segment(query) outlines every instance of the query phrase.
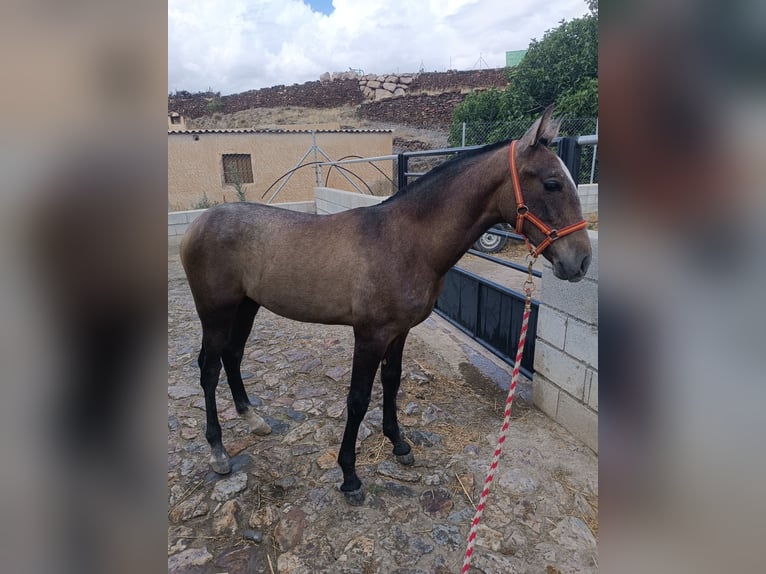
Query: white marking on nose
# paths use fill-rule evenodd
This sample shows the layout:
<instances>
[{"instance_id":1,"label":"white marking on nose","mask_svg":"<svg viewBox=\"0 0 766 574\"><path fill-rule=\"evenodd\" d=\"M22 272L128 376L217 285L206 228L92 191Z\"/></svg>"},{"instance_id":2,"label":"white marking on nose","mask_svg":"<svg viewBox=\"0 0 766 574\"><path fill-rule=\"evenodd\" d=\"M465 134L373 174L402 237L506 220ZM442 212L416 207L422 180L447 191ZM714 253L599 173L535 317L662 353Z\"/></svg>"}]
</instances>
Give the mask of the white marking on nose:
<instances>
[{"instance_id":1,"label":"white marking on nose","mask_svg":"<svg viewBox=\"0 0 766 574\"><path fill-rule=\"evenodd\" d=\"M560 156L556 156L559 161L565 173L569 179L569 180L575 189L576 190L577 190L577 186L571 174L566 165Z\"/></svg>"}]
</instances>

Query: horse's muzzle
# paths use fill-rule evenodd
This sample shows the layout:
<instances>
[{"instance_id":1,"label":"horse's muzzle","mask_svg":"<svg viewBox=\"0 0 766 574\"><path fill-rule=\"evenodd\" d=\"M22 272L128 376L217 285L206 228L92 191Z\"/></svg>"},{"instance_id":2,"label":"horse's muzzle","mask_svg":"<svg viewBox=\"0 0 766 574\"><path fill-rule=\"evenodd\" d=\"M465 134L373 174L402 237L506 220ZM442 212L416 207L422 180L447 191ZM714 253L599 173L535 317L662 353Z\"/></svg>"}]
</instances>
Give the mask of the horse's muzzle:
<instances>
[{"instance_id":1,"label":"horse's muzzle","mask_svg":"<svg viewBox=\"0 0 766 574\"><path fill-rule=\"evenodd\" d=\"M552 265L554 274L558 279L565 280L572 282L579 282L585 275L590 265L591 259L591 255L584 255L578 262L566 262L562 260L558 260Z\"/></svg>"}]
</instances>

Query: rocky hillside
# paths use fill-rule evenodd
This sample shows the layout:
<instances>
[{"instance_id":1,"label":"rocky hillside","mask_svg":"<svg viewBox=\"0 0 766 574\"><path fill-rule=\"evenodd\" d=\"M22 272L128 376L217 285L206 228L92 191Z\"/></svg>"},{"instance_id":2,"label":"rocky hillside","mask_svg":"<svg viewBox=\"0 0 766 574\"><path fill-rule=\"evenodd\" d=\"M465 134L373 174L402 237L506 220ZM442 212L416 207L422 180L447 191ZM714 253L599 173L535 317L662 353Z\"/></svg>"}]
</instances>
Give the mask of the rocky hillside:
<instances>
[{"instance_id":1,"label":"rocky hillside","mask_svg":"<svg viewBox=\"0 0 766 574\"><path fill-rule=\"evenodd\" d=\"M450 71L442 73L360 75L350 72L335 74L323 74L320 80L287 86L283 85L224 96L208 93L175 92L168 97L168 111L177 112L191 119L218 114L228 114L261 108L299 107L303 108L324 109L354 106L358 119L429 129L444 129L449 125L454 108L470 91L505 87L507 81L503 68L490 70Z\"/></svg>"}]
</instances>

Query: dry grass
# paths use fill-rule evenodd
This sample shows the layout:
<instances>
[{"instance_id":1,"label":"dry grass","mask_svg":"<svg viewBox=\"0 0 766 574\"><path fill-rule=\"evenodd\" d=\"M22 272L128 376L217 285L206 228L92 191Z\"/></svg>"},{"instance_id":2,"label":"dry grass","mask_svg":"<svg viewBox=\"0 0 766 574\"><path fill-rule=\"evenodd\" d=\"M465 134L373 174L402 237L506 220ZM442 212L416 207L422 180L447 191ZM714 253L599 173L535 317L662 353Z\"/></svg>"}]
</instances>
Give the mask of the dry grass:
<instances>
[{"instance_id":1,"label":"dry grass","mask_svg":"<svg viewBox=\"0 0 766 574\"><path fill-rule=\"evenodd\" d=\"M359 120L356 116L356 108L352 106L324 109L290 106L275 108L254 108L228 114L216 114L187 120L187 124L190 129L252 128L264 129L279 128L291 125L320 124L337 124L341 127L362 127Z\"/></svg>"},{"instance_id":2,"label":"dry grass","mask_svg":"<svg viewBox=\"0 0 766 574\"><path fill-rule=\"evenodd\" d=\"M570 506L567 510L572 516L576 516L582 520L589 528L597 540L599 527L598 514L598 496L594 494L578 489L572 482L569 473L561 469L556 469L553 474L552 477L564 487L570 494L572 498ZM593 512L589 515L585 515L576 511L574 507L574 498L575 494L580 494L585 500Z\"/></svg>"}]
</instances>

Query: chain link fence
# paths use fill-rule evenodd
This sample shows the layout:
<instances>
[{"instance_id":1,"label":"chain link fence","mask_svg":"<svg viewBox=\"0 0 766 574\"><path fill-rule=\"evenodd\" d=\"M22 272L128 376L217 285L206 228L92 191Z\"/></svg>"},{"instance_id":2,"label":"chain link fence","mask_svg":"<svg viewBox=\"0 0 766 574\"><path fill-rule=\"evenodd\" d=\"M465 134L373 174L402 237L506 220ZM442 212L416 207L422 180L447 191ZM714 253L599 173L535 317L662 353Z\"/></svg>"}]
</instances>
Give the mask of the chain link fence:
<instances>
[{"instance_id":1,"label":"chain link fence","mask_svg":"<svg viewBox=\"0 0 766 574\"><path fill-rule=\"evenodd\" d=\"M529 127L529 123L526 119L521 121L483 122L465 122L450 126L448 141L451 147L489 144L508 139L519 139ZM585 145L581 148L579 184L598 183L598 168L597 145ZM559 136L568 137L597 134L598 124L597 118L564 118L559 131Z\"/></svg>"}]
</instances>

